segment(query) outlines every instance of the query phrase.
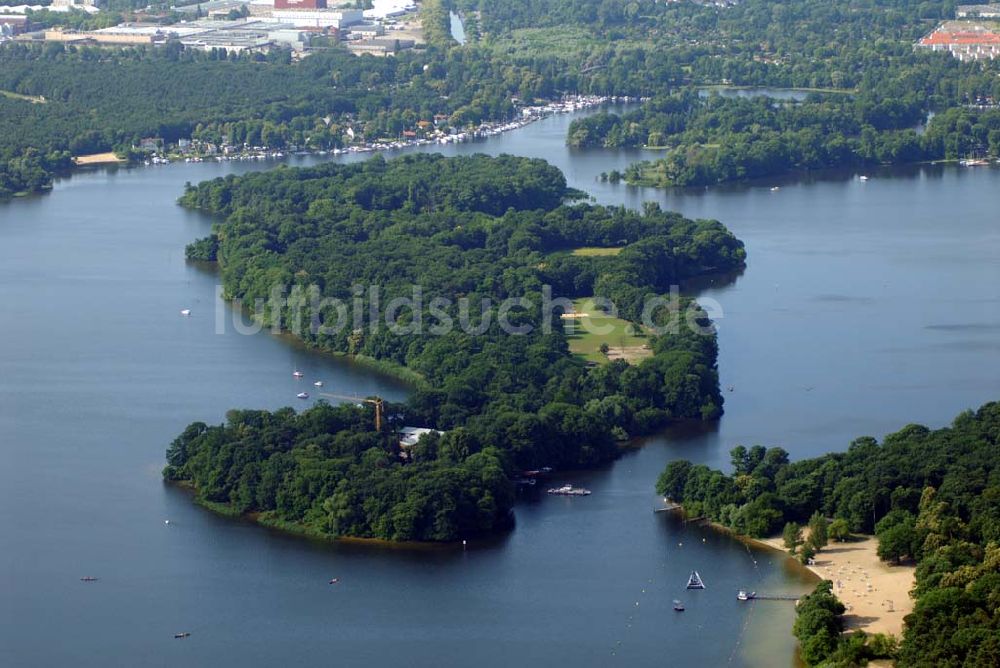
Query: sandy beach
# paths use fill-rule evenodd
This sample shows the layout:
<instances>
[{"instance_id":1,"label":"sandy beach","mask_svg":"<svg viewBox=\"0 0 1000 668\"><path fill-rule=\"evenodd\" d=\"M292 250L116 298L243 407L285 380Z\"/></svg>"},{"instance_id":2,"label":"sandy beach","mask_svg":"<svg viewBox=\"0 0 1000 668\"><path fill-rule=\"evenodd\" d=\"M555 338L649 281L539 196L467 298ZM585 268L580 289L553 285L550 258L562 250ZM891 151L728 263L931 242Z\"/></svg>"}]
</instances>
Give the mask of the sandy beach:
<instances>
[{"instance_id":1,"label":"sandy beach","mask_svg":"<svg viewBox=\"0 0 1000 668\"><path fill-rule=\"evenodd\" d=\"M119 158L112 152L77 156L73 158L73 163L79 166L120 163L125 161Z\"/></svg>"},{"instance_id":2,"label":"sandy beach","mask_svg":"<svg viewBox=\"0 0 1000 668\"><path fill-rule=\"evenodd\" d=\"M913 602L908 593L914 585L915 568L910 565L897 566L881 562L876 554L877 540L872 536L856 536L854 541L842 543L832 542L816 555L815 563L807 568L821 578L833 581L835 594L846 606L845 622L849 631L858 629L871 633L883 633L902 636L903 618L912 611ZM780 537L758 541L776 549L787 552Z\"/></svg>"}]
</instances>

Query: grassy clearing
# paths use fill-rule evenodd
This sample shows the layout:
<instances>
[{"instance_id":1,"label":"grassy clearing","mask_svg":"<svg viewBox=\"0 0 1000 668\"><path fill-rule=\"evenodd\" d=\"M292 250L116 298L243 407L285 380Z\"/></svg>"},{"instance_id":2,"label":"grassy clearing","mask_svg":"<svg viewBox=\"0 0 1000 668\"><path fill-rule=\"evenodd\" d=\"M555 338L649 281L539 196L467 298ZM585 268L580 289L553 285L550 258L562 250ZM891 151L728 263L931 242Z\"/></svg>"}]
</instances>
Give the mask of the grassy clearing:
<instances>
[{"instance_id":1,"label":"grassy clearing","mask_svg":"<svg viewBox=\"0 0 1000 668\"><path fill-rule=\"evenodd\" d=\"M571 352L591 362L606 363L610 357L600 351L601 345L605 343L609 346L612 357L620 356L630 361L650 356L650 352L643 347L648 344L648 337L636 334L636 327L625 320L607 315L595 308L592 298L582 298L573 301L576 314L587 314L581 317L564 320L568 331L572 322L573 332L568 337Z\"/></svg>"},{"instance_id":2,"label":"grassy clearing","mask_svg":"<svg viewBox=\"0 0 1000 668\"><path fill-rule=\"evenodd\" d=\"M614 247L610 248L604 247L581 247L572 250L571 254L575 256L589 257L610 256L616 256L623 250L622 247Z\"/></svg>"}]
</instances>

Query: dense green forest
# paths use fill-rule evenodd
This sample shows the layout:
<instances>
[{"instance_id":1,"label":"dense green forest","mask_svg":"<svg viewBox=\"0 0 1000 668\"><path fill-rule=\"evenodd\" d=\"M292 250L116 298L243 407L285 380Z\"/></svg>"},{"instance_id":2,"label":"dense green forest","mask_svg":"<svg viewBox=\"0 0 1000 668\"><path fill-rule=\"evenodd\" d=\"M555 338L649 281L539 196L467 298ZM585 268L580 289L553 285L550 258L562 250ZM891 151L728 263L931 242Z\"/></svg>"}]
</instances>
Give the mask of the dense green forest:
<instances>
[{"instance_id":1,"label":"dense green forest","mask_svg":"<svg viewBox=\"0 0 1000 668\"><path fill-rule=\"evenodd\" d=\"M839 167L861 167L969 157L1000 157L1000 110L954 107L933 116L926 127L921 127L927 113L925 96L815 95L803 102L779 102L765 96L753 98L730 98L719 95L703 96L693 90L649 102L636 111L622 115L602 113L572 122L567 140L572 146L647 146L665 149L664 158L630 164L623 174L613 172L604 178L621 179L632 185L661 186L698 186L806 170Z\"/></svg>"},{"instance_id":2,"label":"dense green forest","mask_svg":"<svg viewBox=\"0 0 1000 668\"><path fill-rule=\"evenodd\" d=\"M877 534L880 558L893 561L908 559L917 563L914 611L907 618L898 660L900 666L984 666L1000 664L1000 491L1000 403L991 403L958 416L950 427L934 430L914 424L884 438L881 444L869 437L856 439L846 451L791 463L782 448L738 447L732 451L732 475L684 461L671 462L658 480L657 491L683 504L687 513L706 516L744 534L761 537L779 531L786 522L802 522L815 512L846 522L850 530ZM816 653L810 663L819 664L838 648L827 644L828 651Z\"/></svg>"},{"instance_id":3,"label":"dense green forest","mask_svg":"<svg viewBox=\"0 0 1000 668\"><path fill-rule=\"evenodd\" d=\"M54 172L69 166L69 154L127 149L144 135L171 140L192 137L215 143L322 148L341 146L348 126L358 140L395 137L443 113L455 127L512 116L514 100L548 99L566 93L663 97L688 86L718 84L788 86L857 90L863 108L885 108L895 100L906 113L887 127L871 122L861 110L830 111L831 100L815 108L820 117L833 113L847 124L842 145L815 137L825 120L788 109L752 131L708 134L738 146L719 155L711 137L699 142L697 132L664 136L655 119L627 119L650 127L613 132L608 141L593 135L579 142L617 144L619 135L640 135L644 144L659 132L667 146L685 146L674 162L638 170L648 182L696 182L737 178L782 164L794 167L944 156L993 148L971 126L993 128L994 118L959 118L948 131L954 150L916 140L907 122L988 96L1000 100L1000 83L994 63L961 63L943 54L914 54L911 44L940 18L953 16L953 2L898 0L808 0L796 3L750 0L728 7L683 3L548 0L544 2L455 0L426 3L423 18L431 45L388 59L352 56L338 49L317 51L298 64L286 52L241 56L187 51L177 42L160 49L102 49L59 45L0 44L0 90L47 98L47 105L0 97L0 196L44 188ZM460 47L446 34L447 8L463 10L475 39ZM742 115L741 108L701 112L705 117Z\"/></svg>"},{"instance_id":4,"label":"dense green forest","mask_svg":"<svg viewBox=\"0 0 1000 668\"><path fill-rule=\"evenodd\" d=\"M165 479L193 484L202 502L222 505L227 512L260 512L262 521L315 535L376 537L393 540L450 541L501 529L512 523L510 511L514 495L509 454L493 447L479 447L465 430L459 428L420 446L433 453L403 467L398 460L398 442L394 443L389 432L375 433L370 415L352 406L333 407L322 402L298 415L291 408L274 411L229 411L224 425L192 424L169 446Z\"/></svg>"},{"instance_id":5,"label":"dense green forest","mask_svg":"<svg viewBox=\"0 0 1000 668\"><path fill-rule=\"evenodd\" d=\"M654 0L635 0L625 3L608 0L507 0L498 3L485 0L453 0L458 8L479 13L480 46L521 63L561 57L570 63L580 63L578 82L582 91L607 94L657 95L681 84L722 84L816 88L854 89L897 58L912 58L912 43L931 29L938 19L953 18L955 3L930 0L804 0L792 3L769 0L746 0L724 7L698 2L661 3Z\"/></svg>"},{"instance_id":6,"label":"dense green forest","mask_svg":"<svg viewBox=\"0 0 1000 668\"><path fill-rule=\"evenodd\" d=\"M951 4L892 2L808 2L789 4L753 0L719 11L706 8L700 17L714 25L697 43L706 49L700 59L723 65L714 81L693 62L686 77L659 91L656 99L625 115L604 114L574 122L566 141L573 146L646 146L665 150L662 157L631 165L623 174L611 173L608 178L646 186L695 186L825 167L854 167L968 157L1000 157L1000 114L995 109L987 111L965 108L977 101L1000 98L996 65L990 62L961 62L947 55L913 52L912 43L934 25L926 19L953 16ZM693 85L703 83L746 85L796 85L815 92L804 101L699 97ZM758 67L757 74L727 68L734 57L746 67ZM932 111L936 113L923 134L921 126ZM789 72L812 73L809 80Z\"/></svg>"},{"instance_id":7,"label":"dense green forest","mask_svg":"<svg viewBox=\"0 0 1000 668\"><path fill-rule=\"evenodd\" d=\"M219 144L283 147L326 148L342 146L346 142L399 137L403 131L443 113L458 127L512 115L511 96L533 97L553 87L523 66L487 61L467 52L412 51L395 58L358 57L341 50L320 51L299 63L292 63L287 52L237 57L218 52L189 51L173 43L161 49L75 47L54 43L45 45L0 44L0 90L45 99L44 104L0 95L0 197L45 188L54 172L69 167L71 155L117 150L125 152L143 137L158 137L170 142L189 137Z\"/></svg>"},{"instance_id":8,"label":"dense green forest","mask_svg":"<svg viewBox=\"0 0 1000 668\"><path fill-rule=\"evenodd\" d=\"M510 116L513 98L530 101L570 93L659 96L686 85L729 83L733 84L876 89L885 76L896 76L898 88L885 96L937 96L951 104L981 95L1000 97L1000 83L989 65L961 65L945 56L914 56L910 44L938 18L951 16L953 3L903 0L810 0L793 4L751 0L726 8L687 3L657 3L645 0L622 4L604 0L482 3L459 0L427 4L424 17L432 45L388 59L352 56L341 50L319 50L300 63L291 63L287 52L241 56L187 51L177 42L160 49L108 49L16 44L0 45L0 90L47 98L47 105L0 97L0 196L46 186L53 172L68 167L68 154L126 149L143 136L159 136L169 141L192 136L206 141L325 148L343 144L346 126L362 138L394 137L437 114L446 114L456 126ZM459 48L445 33L446 8L464 9L480 39Z\"/></svg>"},{"instance_id":9,"label":"dense green forest","mask_svg":"<svg viewBox=\"0 0 1000 668\"><path fill-rule=\"evenodd\" d=\"M325 456L352 457L362 473L372 444L381 443L377 468L407 469L417 464L448 479L464 473L469 456L488 452L505 472L540 467L579 468L607 462L618 454L616 442L680 419L716 419L723 409L716 371L716 338L703 314L691 302L682 305L699 327L668 326L677 309L658 308L648 316L663 330L648 334L652 357L632 366L620 360L591 368L569 353L561 306L543 309L548 285L556 299L600 295L616 303L623 318L641 321L647 301L687 278L743 266L744 246L716 221L693 221L648 205L643 212L563 202L572 195L561 172L543 161L512 157L414 155L387 161L378 156L363 163L278 170L210 181L187 190L181 203L223 216L212 239L191 245L189 256L218 259L226 297L253 305L261 321L290 331L323 350L366 356L408 368L423 380L405 405L391 409L399 424L434 427L447 433L420 445L410 463L397 460L389 436L373 433L353 452L338 449ZM293 466L284 475L289 484L308 486L309 507L284 505L255 493L258 477L242 472L252 461L216 444L237 445L244 433L238 424L201 438L201 427L176 450L189 454L171 455L167 478L192 481L203 499L227 503L330 534L444 540L464 535L474 525L458 504L440 499L448 487L420 487L421 518L433 508L451 508L447 532L428 529L439 522L398 525L387 520L410 495L411 471L385 473L400 490L368 519L342 523L329 520L328 493L331 488L375 485L370 471L349 484L334 470L328 484L310 487ZM340 301L365 315L396 298L412 298L418 285L423 305L439 301L428 317L408 308L391 319L344 325L336 309L307 296ZM512 334L502 324L503 299L529 300L510 314L512 324L530 330ZM357 519L375 502L360 492L343 496ZM481 487L495 520L507 509L497 488ZM622 248L615 256L577 256L564 251L586 246ZM276 305L270 298L275 285L288 297ZM281 447L298 452L293 437ZM246 479L249 491L239 491L238 481Z\"/></svg>"}]
</instances>

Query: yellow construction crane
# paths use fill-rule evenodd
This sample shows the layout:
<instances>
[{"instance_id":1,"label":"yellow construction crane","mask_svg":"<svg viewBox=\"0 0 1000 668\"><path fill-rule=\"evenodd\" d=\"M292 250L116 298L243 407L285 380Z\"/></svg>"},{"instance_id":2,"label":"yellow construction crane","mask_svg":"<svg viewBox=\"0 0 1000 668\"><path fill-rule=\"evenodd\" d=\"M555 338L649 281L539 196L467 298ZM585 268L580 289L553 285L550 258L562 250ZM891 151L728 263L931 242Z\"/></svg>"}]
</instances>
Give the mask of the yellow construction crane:
<instances>
[{"instance_id":1,"label":"yellow construction crane","mask_svg":"<svg viewBox=\"0 0 1000 668\"><path fill-rule=\"evenodd\" d=\"M344 395L322 392L321 391L320 396L349 401L357 403L369 403L375 406L375 428L376 432L381 432L382 426L382 420L384 409L384 403L382 398L376 396L362 399L356 396Z\"/></svg>"}]
</instances>

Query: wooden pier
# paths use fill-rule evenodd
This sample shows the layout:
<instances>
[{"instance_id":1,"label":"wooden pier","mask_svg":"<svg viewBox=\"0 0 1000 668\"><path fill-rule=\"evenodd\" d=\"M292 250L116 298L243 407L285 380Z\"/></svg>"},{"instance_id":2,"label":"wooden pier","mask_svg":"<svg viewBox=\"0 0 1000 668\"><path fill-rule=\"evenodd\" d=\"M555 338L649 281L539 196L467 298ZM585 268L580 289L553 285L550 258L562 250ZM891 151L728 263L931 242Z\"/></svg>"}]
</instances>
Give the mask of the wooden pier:
<instances>
[{"instance_id":1,"label":"wooden pier","mask_svg":"<svg viewBox=\"0 0 1000 668\"><path fill-rule=\"evenodd\" d=\"M667 504L665 507L659 508L654 509L654 513L658 513L667 512L673 511L681 509L681 504Z\"/></svg>"},{"instance_id":2,"label":"wooden pier","mask_svg":"<svg viewBox=\"0 0 1000 668\"><path fill-rule=\"evenodd\" d=\"M798 601L801 597L801 595L780 594L755 594L751 596L746 600L763 600L786 601Z\"/></svg>"}]
</instances>

